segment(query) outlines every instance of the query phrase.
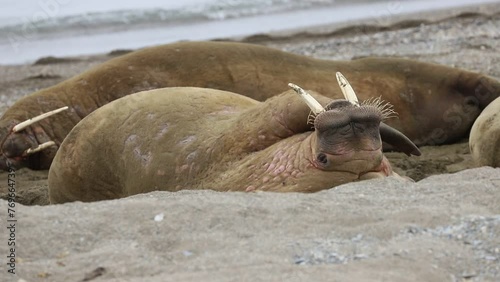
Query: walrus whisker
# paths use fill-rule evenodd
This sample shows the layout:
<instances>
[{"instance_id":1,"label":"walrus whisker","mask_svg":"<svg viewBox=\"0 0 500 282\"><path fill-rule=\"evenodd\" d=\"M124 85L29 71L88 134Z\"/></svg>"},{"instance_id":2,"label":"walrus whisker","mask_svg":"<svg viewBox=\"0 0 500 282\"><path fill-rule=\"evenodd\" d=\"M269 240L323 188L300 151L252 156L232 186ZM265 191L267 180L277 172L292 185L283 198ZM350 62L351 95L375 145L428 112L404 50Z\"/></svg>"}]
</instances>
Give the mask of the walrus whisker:
<instances>
[{"instance_id":1,"label":"walrus whisker","mask_svg":"<svg viewBox=\"0 0 500 282\"><path fill-rule=\"evenodd\" d=\"M25 151L23 155L31 155L35 153L39 152L52 146L56 145L54 141L49 141L44 143L43 143L38 146L35 148L30 148Z\"/></svg>"},{"instance_id":2,"label":"walrus whisker","mask_svg":"<svg viewBox=\"0 0 500 282\"><path fill-rule=\"evenodd\" d=\"M51 111L47 112L29 119L20 123L13 127L12 131L14 132L18 132L35 123L41 120L49 117L60 112L64 111L68 109L68 105L64 107Z\"/></svg>"},{"instance_id":3,"label":"walrus whisker","mask_svg":"<svg viewBox=\"0 0 500 282\"><path fill-rule=\"evenodd\" d=\"M394 109L393 105L389 102L385 101L379 96L380 97L373 97L368 99L361 102L361 105L366 106L371 106L375 107L381 112L382 116L382 120L385 120L390 118L397 117L398 113L394 111Z\"/></svg>"},{"instance_id":4,"label":"walrus whisker","mask_svg":"<svg viewBox=\"0 0 500 282\"><path fill-rule=\"evenodd\" d=\"M292 83L289 83L288 86L292 88L295 92L301 96L305 102L310 108L311 109L313 114L316 115L320 113L325 111L324 107L313 97L308 93L300 87Z\"/></svg>"},{"instance_id":5,"label":"walrus whisker","mask_svg":"<svg viewBox=\"0 0 500 282\"><path fill-rule=\"evenodd\" d=\"M360 105L357 97L352 87L345 77L339 72L336 72L336 76L338 83L345 98L345 100L349 101L352 104L359 107Z\"/></svg>"},{"instance_id":6,"label":"walrus whisker","mask_svg":"<svg viewBox=\"0 0 500 282\"><path fill-rule=\"evenodd\" d=\"M310 112L308 116L308 119L307 124L312 125L312 128L314 128L314 122L317 116L317 114L315 114L311 112Z\"/></svg>"}]
</instances>

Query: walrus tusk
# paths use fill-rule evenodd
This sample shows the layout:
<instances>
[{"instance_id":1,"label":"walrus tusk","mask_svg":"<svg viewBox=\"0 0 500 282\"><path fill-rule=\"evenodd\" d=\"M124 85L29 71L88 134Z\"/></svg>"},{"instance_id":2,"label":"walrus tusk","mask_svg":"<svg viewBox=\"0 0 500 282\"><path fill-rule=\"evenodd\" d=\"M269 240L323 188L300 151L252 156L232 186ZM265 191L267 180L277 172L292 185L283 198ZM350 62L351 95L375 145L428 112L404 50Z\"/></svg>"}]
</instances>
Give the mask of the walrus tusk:
<instances>
[{"instance_id":1,"label":"walrus tusk","mask_svg":"<svg viewBox=\"0 0 500 282\"><path fill-rule=\"evenodd\" d=\"M49 141L44 143L43 143L38 146L35 148L30 148L25 151L23 155L28 156L26 155L31 155L33 154L41 151L52 146L56 145L54 141Z\"/></svg>"},{"instance_id":2,"label":"walrus tusk","mask_svg":"<svg viewBox=\"0 0 500 282\"><path fill-rule=\"evenodd\" d=\"M295 92L301 96L305 102L310 108L315 115L325 111L324 107L313 97L308 93L300 87L292 83L289 83L288 86L292 88Z\"/></svg>"},{"instance_id":3,"label":"walrus tusk","mask_svg":"<svg viewBox=\"0 0 500 282\"><path fill-rule=\"evenodd\" d=\"M339 72L336 72L336 77L342 92L346 100L350 102L354 105L359 107L360 105L357 97L352 87L345 77Z\"/></svg>"},{"instance_id":4,"label":"walrus tusk","mask_svg":"<svg viewBox=\"0 0 500 282\"><path fill-rule=\"evenodd\" d=\"M46 118L63 111L67 110L70 107L66 106L61 108L60 108L40 115L29 119L20 123L13 127L12 131L14 132L18 132L35 123L41 120Z\"/></svg>"}]
</instances>

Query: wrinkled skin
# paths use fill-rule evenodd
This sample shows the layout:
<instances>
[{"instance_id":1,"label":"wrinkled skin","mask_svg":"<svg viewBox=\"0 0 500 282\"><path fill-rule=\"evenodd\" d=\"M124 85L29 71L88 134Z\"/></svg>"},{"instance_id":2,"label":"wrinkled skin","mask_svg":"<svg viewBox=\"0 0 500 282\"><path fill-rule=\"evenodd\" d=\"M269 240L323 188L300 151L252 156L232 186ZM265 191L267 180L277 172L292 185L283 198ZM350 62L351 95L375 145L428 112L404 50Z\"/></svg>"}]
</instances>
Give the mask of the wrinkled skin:
<instances>
[{"instance_id":1,"label":"wrinkled skin","mask_svg":"<svg viewBox=\"0 0 500 282\"><path fill-rule=\"evenodd\" d=\"M472 157L477 166L485 166L500 167L500 98L498 98L490 104L480 115L475 121L471 130L469 141L469 145Z\"/></svg>"},{"instance_id":2,"label":"wrinkled skin","mask_svg":"<svg viewBox=\"0 0 500 282\"><path fill-rule=\"evenodd\" d=\"M49 195L51 203L61 203L73 201L94 201L119 198L157 190L177 191L183 189L211 189L221 191L240 191L313 192L353 181L393 175L390 164L383 155L380 128L382 117L380 110L373 106L356 107L344 100L335 100L327 105L328 111L321 113L316 117L313 128L307 121L310 110L297 94L289 91L263 102L259 102L243 96L229 92L199 88L182 87L152 90L128 96L113 102L92 113L75 127L63 142L49 171ZM415 146L401 133L398 141L391 143L397 147L410 145L419 153ZM331 100L314 92L315 97L324 105Z\"/></svg>"},{"instance_id":3,"label":"wrinkled skin","mask_svg":"<svg viewBox=\"0 0 500 282\"><path fill-rule=\"evenodd\" d=\"M396 58L367 58L350 61L336 61L320 60L292 54L269 48L250 44L219 42L184 42L143 49L114 59L57 85L37 92L23 98L6 111L0 120L0 169L7 169L7 159L16 167L28 167L34 169L48 169L59 145L74 126L83 118L96 109L118 98L140 91L165 87L186 86L220 89L237 93L262 101L286 90L287 83L292 82L335 99L342 98L334 73L340 71L345 75L362 100L379 96L393 105L400 118L388 120L388 124L404 133L418 145L433 145L453 142L466 136L479 113L500 94L500 83L483 75L449 67ZM64 106L70 106L69 110L40 122L21 132L13 133L11 128L16 124L39 114ZM52 139L58 146L29 156L23 155L26 149L33 147Z\"/></svg>"}]
</instances>

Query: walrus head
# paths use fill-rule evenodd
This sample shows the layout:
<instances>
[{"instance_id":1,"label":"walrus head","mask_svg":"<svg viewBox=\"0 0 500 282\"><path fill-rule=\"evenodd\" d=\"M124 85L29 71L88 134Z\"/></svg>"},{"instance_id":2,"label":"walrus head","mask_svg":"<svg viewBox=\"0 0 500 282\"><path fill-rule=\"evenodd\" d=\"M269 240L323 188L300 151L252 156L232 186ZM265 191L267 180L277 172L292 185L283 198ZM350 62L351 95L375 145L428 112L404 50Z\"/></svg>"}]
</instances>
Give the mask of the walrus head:
<instances>
[{"instance_id":1,"label":"walrus head","mask_svg":"<svg viewBox=\"0 0 500 282\"><path fill-rule=\"evenodd\" d=\"M324 112L318 113L314 120L314 125L316 138L313 147L313 152L315 159L313 163L316 168L329 171L347 171L360 175L367 172L376 170L380 171L389 169L381 165L383 160L382 145L380 133L380 124L383 118L383 112L378 108L371 105L356 106L345 100L336 100L327 105ZM386 176L389 172L385 170Z\"/></svg>"},{"instance_id":2,"label":"walrus head","mask_svg":"<svg viewBox=\"0 0 500 282\"><path fill-rule=\"evenodd\" d=\"M38 122L48 117L68 109L68 107L63 107L23 121L14 120L10 120L8 124L4 126L0 126L0 140L2 140L0 146L0 169L5 170L16 169L22 167L36 168L37 167L49 167L54 155L56 151L55 147L56 143L48 138L48 137L42 126L37 125Z\"/></svg>"},{"instance_id":3,"label":"walrus head","mask_svg":"<svg viewBox=\"0 0 500 282\"><path fill-rule=\"evenodd\" d=\"M337 72L337 78L346 100L333 100L324 108L310 95L299 87L293 84L289 85L301 96L311 109L312 115L310 121L314 126L315 131L313 135L312 153L314 157L312 164L318 169L326 171L344 171L358 175L360 179L364 179L387 176L393 173L389 163L384 157L382 149L382 139L408 155L420 155L420 152L413 142L400 132L393 128L386 125L381 121L391 117L395 114L390 104L383 101L379 98L370 99L361 103L358 100L354 91L343 75Z\"/></svg>"}]
</instances>

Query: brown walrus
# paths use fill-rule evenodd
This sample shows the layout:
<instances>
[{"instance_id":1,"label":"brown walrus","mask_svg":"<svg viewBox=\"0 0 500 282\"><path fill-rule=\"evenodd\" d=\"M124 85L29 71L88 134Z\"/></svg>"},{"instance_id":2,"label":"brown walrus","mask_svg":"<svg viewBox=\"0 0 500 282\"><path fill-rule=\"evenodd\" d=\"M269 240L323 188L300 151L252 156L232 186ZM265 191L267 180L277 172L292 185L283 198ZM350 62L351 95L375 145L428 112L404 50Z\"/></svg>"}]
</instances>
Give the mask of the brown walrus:
<instances>
[{"instance_id":1,"label":"brown walrus","mask_svg":"<svg viewBox=\"0 0 500 282\"><path fill-rule=\"evenodd\" d=\"M380 122L389 114L378 101L363 103L358 107L345 100L333 100L314 94L326 107L314 117L314 131L308 123L309 107L295 94L290 91L261 102L230 92L203 88L175 87L142 92L119 99L96 110L76 125L63 142L55 157L49 172L49 195L51 203L60 203L72 201L94 201L119 198L157 190L177 191L183 189L211 189L221 191L251 191L256 190L286 192L313 192L357 180L388 176L393 174L390 164L383 155L381 138L404 151L409 147L419 153L415 146L404 135Z\"/></svg>"},{"instance_id":2,"label":"brown walrus","mask_svg":"<svg viewBox=\"0 0 500 282\"><path fill-rule=\"evenodd\" d=\"M350 61L338 61L320 60L288 53L274 49L250 44L215 42L184 42L143 49L114 59L54 86L34 93L21 99L5 112L0 121L0 169L8 169L7 161L15 167L28 167L34 169L48 169L59 145L72 128L83 118L96 109L116 99L140 91L163 87L190 86L218 89L234 92L262 101L285 90L288 82L292 81L307 89L311 89L332 98L342 98L335 80L335 72L340 71L348 78L362 100L379 95L385 100L391 103L399 114L399 119L388 120L388 124L401 131L418 145L449 143L466 136L479 113L500 94L500 82L480 74L445 66L395 58L367 58ZM37 115L64 106L69 106L69 110L14 132L13 128L21 122ZM51 141L56 145L40 152L34 148Z\"/></svg>"},{"instance_id":3,"label":"brown walrus","mask_svg":"<svg viewBox=\"0 0 500 282\"><path fill-rule=\"evenodd\" d=\"M473 124L470 134L469 145L472 157L477 166L485 166L500 167L500 98L498 98L487 106Z\"/></svg>"}]
</instances>

